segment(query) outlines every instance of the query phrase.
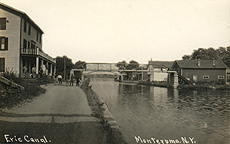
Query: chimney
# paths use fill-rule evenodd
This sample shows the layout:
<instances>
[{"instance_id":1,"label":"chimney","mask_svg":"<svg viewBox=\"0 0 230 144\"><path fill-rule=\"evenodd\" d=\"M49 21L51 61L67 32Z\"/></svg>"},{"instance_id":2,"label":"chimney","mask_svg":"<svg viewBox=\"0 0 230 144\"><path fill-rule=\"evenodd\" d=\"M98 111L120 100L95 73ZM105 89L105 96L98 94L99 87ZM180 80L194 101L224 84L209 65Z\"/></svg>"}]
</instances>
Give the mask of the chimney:
<instances>
[{"instance_id":1,"label":"chimney","mask_svg":"<svg viewBox=\"0 0 230 144\"><path fill-rule=\"evenodd\" d=\"M216 62L213 58L213 67L217 66L216 65Z\"/></svg>"},{"instance_id":2,"label":"chimney","mask_svg":"<svg viewBox=\"0 0 230 144\"><path fill-rule=\"evenodd\" d=\"M201 62L199 58L198 57L197 62L197 64L200 68Z\"/></svg>"}]
</instances>

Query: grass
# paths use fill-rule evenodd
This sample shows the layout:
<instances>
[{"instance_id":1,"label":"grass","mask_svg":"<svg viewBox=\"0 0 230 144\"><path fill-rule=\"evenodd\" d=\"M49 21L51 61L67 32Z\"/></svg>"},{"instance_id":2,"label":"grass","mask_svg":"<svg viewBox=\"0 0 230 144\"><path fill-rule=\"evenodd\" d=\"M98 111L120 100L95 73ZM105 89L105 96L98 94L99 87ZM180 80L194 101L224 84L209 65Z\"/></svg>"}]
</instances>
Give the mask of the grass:
<instances>
[{"instance_id":1,"label":"grass","mask_svg":"<svg viewBox=\"0 0 230 144\"><path fill-rule=\"evenodd\" d=\"M193 85L188 85L182 84L178 86L178 89L185 89L200 90L206 90L210 89L221 90L230 90L230 85L218 84L202 83L198 84L200 83Z\"/></svg>"},{"instance_id":2,"label":"grass","mask_svg":"<svg viewBox=\"0 0 230 144\"><path fill-rule=\"evenodd\" d=\"M44 79L36 79L30 80L32 79L26 79L18 77L13 73L6 72L2 75L6 78L24 87L26 89L22 90L21 90L18 88L13 87L0 83L0 88L1 86L0 93L0 108L9 108L21 103L21 102L26 100L30 100L39 95L43 93L45 93L46 90L44 88L40 87L40 85L44 85L51 82L50 80Z\"/></svg>"}]
</instances>

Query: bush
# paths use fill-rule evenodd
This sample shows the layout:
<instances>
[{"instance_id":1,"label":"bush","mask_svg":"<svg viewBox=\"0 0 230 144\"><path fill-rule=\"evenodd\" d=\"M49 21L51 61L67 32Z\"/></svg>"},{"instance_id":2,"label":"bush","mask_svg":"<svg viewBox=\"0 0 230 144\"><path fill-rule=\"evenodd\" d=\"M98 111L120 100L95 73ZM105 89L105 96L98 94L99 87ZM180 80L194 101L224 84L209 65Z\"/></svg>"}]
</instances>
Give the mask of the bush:
<instances>
[{"instance_id":1,"label":"bush","mask_svg":"<svg viewBox=\"0 0 230 144\"><path fill-rule=\"evenodd\" d=\"M11 107L17 104L18 104L24 100L31 99L45 92L45 89L40 87L40 85L43 85L52 82L50 79L26 79L18 77L13 73L11 72L7 72L3 73L3 75L4 77L24 87L25 89L22 91L16 88L3 84L1 84L1 88L0 99L0 108L7 107Z\"/></svg>"}]
</instances>

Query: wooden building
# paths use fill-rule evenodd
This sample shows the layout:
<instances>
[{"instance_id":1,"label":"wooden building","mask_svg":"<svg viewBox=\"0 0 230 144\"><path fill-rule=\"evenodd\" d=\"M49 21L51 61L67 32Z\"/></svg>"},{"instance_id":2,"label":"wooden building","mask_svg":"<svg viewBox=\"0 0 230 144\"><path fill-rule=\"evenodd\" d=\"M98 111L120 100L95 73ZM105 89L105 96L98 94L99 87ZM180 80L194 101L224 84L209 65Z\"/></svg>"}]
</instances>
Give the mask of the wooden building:
<instances>
[{"instance_id":1,"label":"wooden building","mask_svg":"<svg viewBox=\"0 0 230 144\"><path fill-rule=\"evenodd\" d=\"M43 69L43 73L47 75L53 75L55 72L56 64L56 60L44 52L42 48L42 38L43 32L39 26L25 13L2 3L0 3L0 72L10 71L15 73L17 76L21 76L25 77L29 75L33 72L38 74L41 69Z\"/></svg>"},{"instance_id":2,"label":"wooden building","mask_svg":"<svg viewBox=\"0 0 230 144\"><path fill-rule=\"evenodd\" d=\"M226 83L227 79L227 67L222 60L180 60L174 62L172 68L173 71L177 71L180 83L186 81L194 83L212 83L210 82L217 83Z\"/></svg>"},{"instance_id":3,"label":"wooden building","mask_svg":"<svg viewBox=\"0 0 230 144\"><path fill-rule=\"evenodd\" d=\"M150 60L147 67L148 73L148 79L151 81L167 81L168 77L168 75L167 71L172 67L173 61L154 61Z\"/></svg>"}]
</instances>

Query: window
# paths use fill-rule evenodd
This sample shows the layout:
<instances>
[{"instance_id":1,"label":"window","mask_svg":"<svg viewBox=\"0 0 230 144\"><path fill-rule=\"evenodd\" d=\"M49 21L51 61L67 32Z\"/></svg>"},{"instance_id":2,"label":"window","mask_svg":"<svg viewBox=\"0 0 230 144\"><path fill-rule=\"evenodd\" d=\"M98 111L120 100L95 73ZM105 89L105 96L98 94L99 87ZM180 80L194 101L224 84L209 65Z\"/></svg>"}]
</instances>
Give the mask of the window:
<instances>
[{"instance_id":1,"label":"window","mask_svg":"<svg viewBox=\"0 0 230 144\"><path fill-rule=\"evenodd\" d=\"M219 79L224 79L224 76L223 75L219 75L218 78Z\"/></svg>"},{"instance_id":2,"label":"window","mask_svg":"<svg viewBox=\"0 0 230 144\"><path fill-rule=\"evenodd\" d=\"M27 28L27 23L24 19L24 31L26 34Z\"/></svg>"},{"instance_id":3,"label":"window","mask_svg":"<svg viewBox=\"0 0 230 144\"><path fill-rule=\"evenodd\" d=\"M36 53L35 46L35 45L32 41L31 44L31 50L34 55Z\"/></svg>"},{"instance_id":4,"label":"window","mask_svg":"<svg viewBox=\"0 0 230 144\"><path fill-rule=\"evenodd\" d=\"M28 40L28 49L30 49L30 42Z\"/></svg>"},{"instance_id":5,"label":"window","mask_svg":"<svg viewBox=\"0 0 230 144\"><path fill-rule=\"evenodd\" d=\"M0 58L0 72L4 72L5 70L5 58Z\"/></svg>"},{"instance_id":6,"label":"window","mask_svg":"<svg viewBox=\"0 0 230 144\"><path fill-rule=\"evenodd\" d=\"M41 37L42 35L40 33L39 39L39 43L41 43Z\"/></svg>"},{"instance_id":7,"label":"window","mask_svg":"<svg viewBox=\"0 0 230 144\"><path fill-rule=\"evenodd\" d=\"M0 50L8 50L8 38L4 37L0 37Z\"/></svg>"},{"instance_id":8,"label":"window","mask_svg":"<svg viewBox=\"0 0 230 144\"><path fill-rule=\"evenodd\" d=\"M39 33L37 31L37 35L36 39L38 42Z\"/></svg>"},{"instance_id":9,"label":"window","mask_svg":"<svg viewBox=\"0 0 230 144\"><path fill-rule=\"evenodd\" d=\"M27 42L24 38L23 43L23 52L26 52L27 46Z\"/></svg>"},{"instance_id":10,"label":"window","mask_svg":"<svg viewBox=\"0 0 230 144\"><path fill-rule=\"evenodd\" d=\"M31 35L31 25L29 24L28 34Z\"/></svg>"},{"instance_id":11,"label":"window","mask_svg":"<svg viewBox=\"0 0 230 144\"><path fill-rule=\"evenodd\" d=\"M0 30L6 30L6 18L0 18Z\"/></svg>"},{"instance_id":12,"label":"window","mask_svg":"<svg viewBox=\"0 0 230 144\"><path fill-rule=\"evenodd\" d=\"M208 75L204 75L203 78L204 79L209 79L209 76Z\"/></svg>"}]
</instances>

